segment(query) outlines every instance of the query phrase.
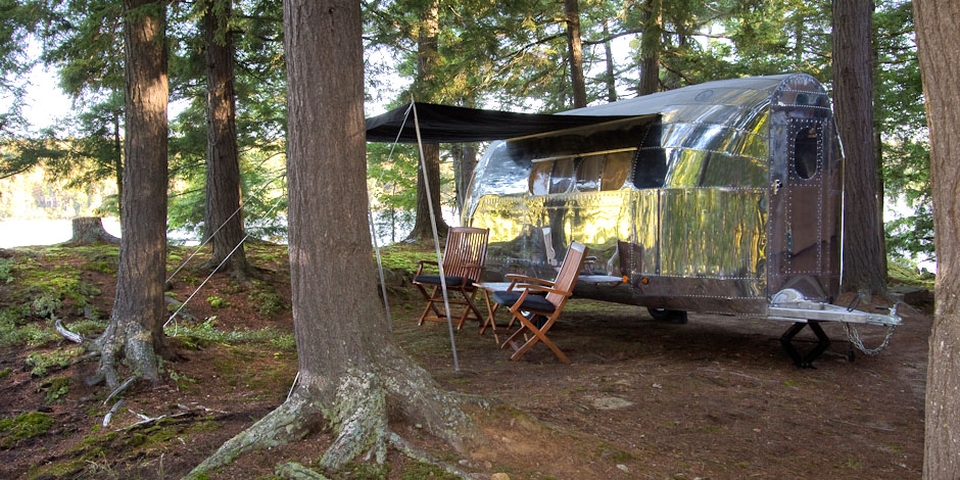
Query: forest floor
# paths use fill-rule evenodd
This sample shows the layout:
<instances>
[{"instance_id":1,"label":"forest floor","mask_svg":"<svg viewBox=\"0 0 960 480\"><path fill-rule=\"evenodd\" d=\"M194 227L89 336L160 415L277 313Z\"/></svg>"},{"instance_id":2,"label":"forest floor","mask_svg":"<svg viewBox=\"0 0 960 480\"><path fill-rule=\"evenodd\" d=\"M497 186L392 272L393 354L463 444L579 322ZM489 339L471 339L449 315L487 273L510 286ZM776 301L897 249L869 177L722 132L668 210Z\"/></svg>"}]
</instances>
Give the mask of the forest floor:
<instances>
[{"instance_id":1,"label":"forest floor","mask_svg":"<svg viewBox=\"0 0 960 480\"><path fill-rule=\"evenodd\" d=\"M447 389L488 398L490 407L463 406L490 437L488 446L463 458L413 425L395 423L394 430L435 456L480 478L557 479L921 478L927 341L932 319L929 306L900 306L904 324L895 331L887 348L876 357L855 353L840 325L824 326L833 343L811 370L794 367L778 340L789 325L767 320L691 314L686 325L654 321L641 307L573 299L549 335L573 362L563 365L542 344L516 362L473 322L455 333L457 370L446 324L415 325L423 302L400 271L388 280L393 338ZM97 362L54 332L50 315L89 337L102 330L113 303L116 247L34 247L0 251L0 478L180 478L226 441L283 402L297 373L285 248L254 244L247 253L259 272L252 282L241 283L219 274L203 287L166 331L181 360L163 363L163 383L155 387L139 384L122 394L119 408L105 386L86 383ZM241 455L233 464L210 473L210 478L274 478L274 466L290 460L313 465L333 439L323 431L294 444ZM386 470L358 463L330 478L444 478L444 473L391 451ZM201 265L203 258L193 260L173 281L170 297L183 301L207 276L189 265ZM884 339L884 327L860 327L864 345L876 346ZM190 252L178 248L171 250L171 272ZM812 345L808 329L799 337L802 349Z\"/></svg>"}]
</instances>

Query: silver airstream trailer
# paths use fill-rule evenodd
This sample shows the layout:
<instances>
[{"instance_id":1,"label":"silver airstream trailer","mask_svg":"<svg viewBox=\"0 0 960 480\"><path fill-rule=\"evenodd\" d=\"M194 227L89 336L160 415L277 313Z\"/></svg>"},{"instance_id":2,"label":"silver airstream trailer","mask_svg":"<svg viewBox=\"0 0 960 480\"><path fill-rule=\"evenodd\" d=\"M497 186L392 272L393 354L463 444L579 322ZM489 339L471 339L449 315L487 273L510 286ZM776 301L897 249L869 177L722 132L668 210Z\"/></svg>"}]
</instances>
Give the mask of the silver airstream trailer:
<instances>
[{"instance_id":1,"label":"silver airstream trailer","mask_svg":"<svg viewBox=\"0 0 960 480\"><path fill-rule=\"evenodd\" d=\"M791 322L781 341L797 365L809 365L830 343L817 322L831 321L892 326L901 323L893 308L887 313L862 312L831 304L839 295L841 274L842 160L828 94L818 81L805 73L718 81L559 114L553 117L593 118L592 122L530 134L519 134L491 144L477 166L464 203L462 224L490 229L486 274L494 278L516 271L549 279L572 241L584 243L593 257L577 285L576 296L647 306L653 316L686 320L686 311L757 316ZM791 346L790 339L808 324L821 342L804 356Z\"/></svg>"}]
</instances>

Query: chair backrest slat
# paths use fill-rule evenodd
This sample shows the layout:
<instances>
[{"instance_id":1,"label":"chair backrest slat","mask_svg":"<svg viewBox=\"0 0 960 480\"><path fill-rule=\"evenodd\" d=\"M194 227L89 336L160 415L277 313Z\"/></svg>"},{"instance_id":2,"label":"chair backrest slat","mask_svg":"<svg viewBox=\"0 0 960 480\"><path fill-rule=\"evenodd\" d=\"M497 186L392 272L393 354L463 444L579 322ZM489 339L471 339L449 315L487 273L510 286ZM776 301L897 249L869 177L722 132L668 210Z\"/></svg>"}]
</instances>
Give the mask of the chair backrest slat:
<instances>
[{"instance_id":1,"label":"chair backrest slat","mask_svg":"<svg viewBox=\"0 0 960 480\"><path fill-rule=\"evenodd\" d=\"M560 270L554 283L554 288L559 291L568 293L572 292L583 266L586 256L586 248L582 243L574 242L570 245L562 264ZM545 299L556 306L561 305L568 296L552 292L547 294Z\"/></svg>"},{"instance_id":2,"label":"chair backrest slat","mask_svg":"<svg viewBox=\"0 0 960 480\"><path fill-rule=\"evenodd\" d=\"M487 229L468 227L451 227L448 232L443 259L444 273L449 276L458 276L470 278L474 280L480 280L479 275L483 268L489 232Z\"/></svg>"}]
</instances>

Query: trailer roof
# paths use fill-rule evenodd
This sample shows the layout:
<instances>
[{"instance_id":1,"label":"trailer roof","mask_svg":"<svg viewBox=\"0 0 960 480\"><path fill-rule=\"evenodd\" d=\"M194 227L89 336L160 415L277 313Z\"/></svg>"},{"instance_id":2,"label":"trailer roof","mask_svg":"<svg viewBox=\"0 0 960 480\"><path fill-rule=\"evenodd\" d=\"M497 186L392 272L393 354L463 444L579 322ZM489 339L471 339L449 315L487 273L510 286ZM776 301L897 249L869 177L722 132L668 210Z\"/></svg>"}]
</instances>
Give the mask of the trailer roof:
<instances>
[{"instance_id":1,"label":"trailer roof","mask_svg":"<svg viewBox=\"0 0 960 480\"><path fill-rule=\"evenodd\" d=\"M552 114L533 114L468 108L416 102L416 117L420 127L421 139L424 143L455 143L498 140L539 134L616 120L660 113L667 105L700 104L751 105L768 100L775 91L791 74L770 76L748 77L710 82L615 102ZM366 119L366 138L368 142L390 142L417 143L417 137L411 105L407 104L380 115Z\"/></svg>"},{"instance_id":2,"label":"trailer roof","mask_svg":"<svg viewBox=\"0 0 960 480\"><path fill-rule=\"evenodd\" d=\"M617 115L599 117L595 116L543 114L533 114L469 108L416 102L416 117L419 124L422 141L426 143L454 143L498 140L596 124L622 117ZM366 141L371 142L386 142L417 143L417 137L411 103L366 120Z\"/></svg>"}]
</instances>

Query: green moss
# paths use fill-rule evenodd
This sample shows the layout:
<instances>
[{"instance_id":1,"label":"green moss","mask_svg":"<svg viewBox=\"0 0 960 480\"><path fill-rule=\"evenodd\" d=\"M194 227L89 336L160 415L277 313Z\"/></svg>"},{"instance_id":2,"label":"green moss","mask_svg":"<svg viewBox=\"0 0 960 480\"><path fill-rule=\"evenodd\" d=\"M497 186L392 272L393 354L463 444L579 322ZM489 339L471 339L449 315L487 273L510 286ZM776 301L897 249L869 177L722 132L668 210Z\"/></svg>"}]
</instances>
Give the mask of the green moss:
<instances>
[{"instance_id":1,"label":"green moss","mask_svg":"<svg viewBox=\"0 0 960 480\"><path fill-rule=\"evenodd\" d=\"M28 412L11 419L11 418L0 419L0 447L5 448L9 448L17 444L19 441L40 436L46 433L51 428L54 423L54 418L42 412Z\"/></svg>"},{"instance_id":2,"label":"green moss","mask_svg":"<svg viewBox=\"0 0 960 480\"><path fill-rule=\"evenodd\" d=\"M211 307L215 310L229 306L229 302L223 298L218 296L212 295L214 296L208 296L206 300Z\"/></svg>"},{"instance_id":3,"label":"green moss","mask_svg":"<svg viewBox=\"0 0 960 480\"><path fill-rule=\"evenodd\" d=\"M69 330L75 333L86 336L96 336L103 332L107 325L107 321L99 317L99 312L94 309L90 313L91 318L69 323L67 326Z\"/></svg>"},{"instance_id":4,"label":"green moss","mask_svg":"<svg viewBox=\"0 0 960 480\"><path fill-rule=\"evenodd\" d=\"M417 480L427 478L443 480L457 480L459 477L450 473L435 465L421 462L417 462L408 466L401 475L401 480Z\"/></svg>"},{"instance_id":5,"label":"green moss","mask_svg":"<svg viewBox=\"0 0 960 480\"><path fill-rule=\"evenodd\" d=\"M8 367L7 368L1 369L0 370L0 380L4 379L9 376L12 372L12 368Z\"/></svg>"}]
</instances>

